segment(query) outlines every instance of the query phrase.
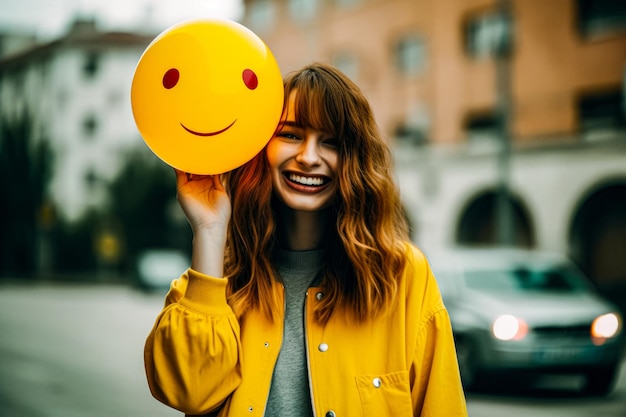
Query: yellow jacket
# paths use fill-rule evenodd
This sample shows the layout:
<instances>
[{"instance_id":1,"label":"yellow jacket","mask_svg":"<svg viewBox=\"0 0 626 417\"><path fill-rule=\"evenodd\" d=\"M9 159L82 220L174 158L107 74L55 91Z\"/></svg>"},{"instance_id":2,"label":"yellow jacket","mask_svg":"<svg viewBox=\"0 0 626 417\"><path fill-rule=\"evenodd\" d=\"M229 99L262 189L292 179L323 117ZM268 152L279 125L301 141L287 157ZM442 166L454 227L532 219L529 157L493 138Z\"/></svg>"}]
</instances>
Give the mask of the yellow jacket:
<instances>
[{"instance_id":1,"label":"yellow jacket","mask_svg":"<svg viewBox=\"0 0 626 417\"><path fill-rule=\"evenodd\" d=\"M311 392L314 415L319 417L388 416L438 416L445 417L468 416L461 384L449 317L441 298L435 279L423 254L410 245L407 251L407 266L400 280L398 301L392 310L361 326L338 314L322 327L313 320L311 312L323 293L322 288L310 288L307 294L305 328ZM199 415L219 410L219 416L263 416L274 367L281 346L283 317L281 311L273 324L256 311L247 312L239 323L225 298L227 280L204 275L190 269L174 282L166 298L165 305L147 339L144 353L147 378L152 393L159 401L190 415ZM275 289L282 298L282 285L276 285Z\"/></svg>"}]
</instances>

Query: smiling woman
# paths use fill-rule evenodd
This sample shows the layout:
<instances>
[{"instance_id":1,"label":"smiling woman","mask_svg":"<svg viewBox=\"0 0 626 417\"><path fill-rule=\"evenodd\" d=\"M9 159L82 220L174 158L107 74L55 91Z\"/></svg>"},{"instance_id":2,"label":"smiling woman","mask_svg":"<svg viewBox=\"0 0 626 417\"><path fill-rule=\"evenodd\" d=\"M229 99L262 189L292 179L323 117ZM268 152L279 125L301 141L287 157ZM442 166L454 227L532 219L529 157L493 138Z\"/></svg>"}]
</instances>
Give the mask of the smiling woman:
<instances>
[{"instance_id":1,"label":"smiling woman","mask_svg":"<svg viewBox=\"0 0 626 417\"><path fill-rule=\"evenodd\" d=\"M300 124L297 119L296 102L307 98L297 97L298 91L294 89L289 96L283 117L275 135L269 143L266 150L269 169L273 180L275 196L283 203L294 210L309 211L316 211L321 210L329 206L334 198L338 188L338 163L339 159L337 141L332 133L324 133L316 128ZM305 95L309 92L302 91L300 95Z\"/></svg>"},{"instance_id":2,"label":"smiling woman","mask_svg":"<svg viewBox=\"0 0 626 417\"><path fill-rule=\"evenodd\" d=\"M285 76L283 112L267 145L252 160L223 175L188 176L177 171L177 198L194 232L191 266L172 282L163 310L145 344L146 375L153 395L161 402L191 415L248 416L376 416L467 417L449 318L430 268L423 254L411 243L398 190L394 183L390 150L378 132L371 108L360 88L336 68L322 64L312 64Z\"/></svg>"}]
</instances>

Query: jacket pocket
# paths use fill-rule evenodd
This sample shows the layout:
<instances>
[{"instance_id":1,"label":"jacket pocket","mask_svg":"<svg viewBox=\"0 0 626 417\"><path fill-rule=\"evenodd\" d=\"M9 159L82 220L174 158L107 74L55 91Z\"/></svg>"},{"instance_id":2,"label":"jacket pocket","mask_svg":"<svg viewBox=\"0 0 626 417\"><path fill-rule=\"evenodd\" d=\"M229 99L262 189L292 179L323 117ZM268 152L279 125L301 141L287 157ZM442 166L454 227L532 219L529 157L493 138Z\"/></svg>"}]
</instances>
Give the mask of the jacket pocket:
<instances>
[{"instance_id":1,"label":"jacket pocket","mask_svg":"<svg viewBox=\"0 0 626 417\"><path fill-rule=\"evenodd\" d=\"M359 394L364 417L397 416L412 416L412 406L409 377L408 371L402 371L381 375L365 375L357 376L355 380Z\"/></svg>"}]
</instances>

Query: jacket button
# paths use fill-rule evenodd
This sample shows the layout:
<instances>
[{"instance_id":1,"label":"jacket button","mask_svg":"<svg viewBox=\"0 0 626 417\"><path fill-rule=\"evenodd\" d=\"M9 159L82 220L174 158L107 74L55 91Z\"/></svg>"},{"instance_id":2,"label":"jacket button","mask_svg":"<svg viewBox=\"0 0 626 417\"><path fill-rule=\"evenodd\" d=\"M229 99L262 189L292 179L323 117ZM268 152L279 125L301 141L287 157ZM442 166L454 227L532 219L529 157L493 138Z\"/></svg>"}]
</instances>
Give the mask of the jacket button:
<instances>
[{"instance_id":1,"label":"jacket button","mask_svg":"<svg viewBox=\"0 0 626 417\"><path fill-rule=\"evenodd\" d=\"M374 387L376 388L380 388L381 386L381 379L377 377L375 378L374 378L372 382Z\"/></svg>"},{"instance_id":2,"label":"jacket button","mask_svg":"<svg viewBox=\"0 0 626 417\"><path fill-rule=\"evenodd\" d=\"M326 352L328 349L328 345L325 343L321 343L318 347L319 351L324 352ZM328 416L328 413L327 414Z\"/></svg>"},{"instance_id":3,"label":"jacket button","mask_svg":"<svg viewBox=\"0 0 626 417\"><path fill-rule=\"evenodd\" d=\"M333 411L331 410L327 412L325 416L328 417L336 417L336 413Z\"/></svg>"},{"instance_id":4,"label":"jacket button","mask_svg":"<svg viewBox=\"0 0 626 417\"><path fill-rule=\"evenodd\" d=\"M315 296L318 301L322 300L324 296L324 293L322 292L317 292Z\"/></svg>"}]
</instances>

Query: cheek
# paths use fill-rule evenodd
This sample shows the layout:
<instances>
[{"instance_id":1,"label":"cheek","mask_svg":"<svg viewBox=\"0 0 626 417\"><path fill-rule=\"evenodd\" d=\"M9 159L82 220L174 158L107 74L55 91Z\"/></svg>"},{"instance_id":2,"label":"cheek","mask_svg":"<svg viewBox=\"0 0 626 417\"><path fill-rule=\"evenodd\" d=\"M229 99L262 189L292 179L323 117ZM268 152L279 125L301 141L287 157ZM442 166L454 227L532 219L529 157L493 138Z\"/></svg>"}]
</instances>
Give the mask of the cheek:
<instances>
[{"instance_id":1,"label":"cheek","mask_svg":"<svg viewBox=\"0 0 626 417\"><path fill-rule=\"evenodd\" d=\"M276 140L272 138L269 142L266 148L266 156L270 169L273 170L277 167L280 157L279 146L276 146Z\"/></svg>"},{"instance_id":2,"label":"cheek","mask_svg":"<svg viewBox=\"0 0 626 417\"><path fill-rule=\"evenodd\" d=\"M334 152L326 157L326 162L334 174L337 175L339 168L339 155L335 152Z\"/></svg>"}]
</instances>

